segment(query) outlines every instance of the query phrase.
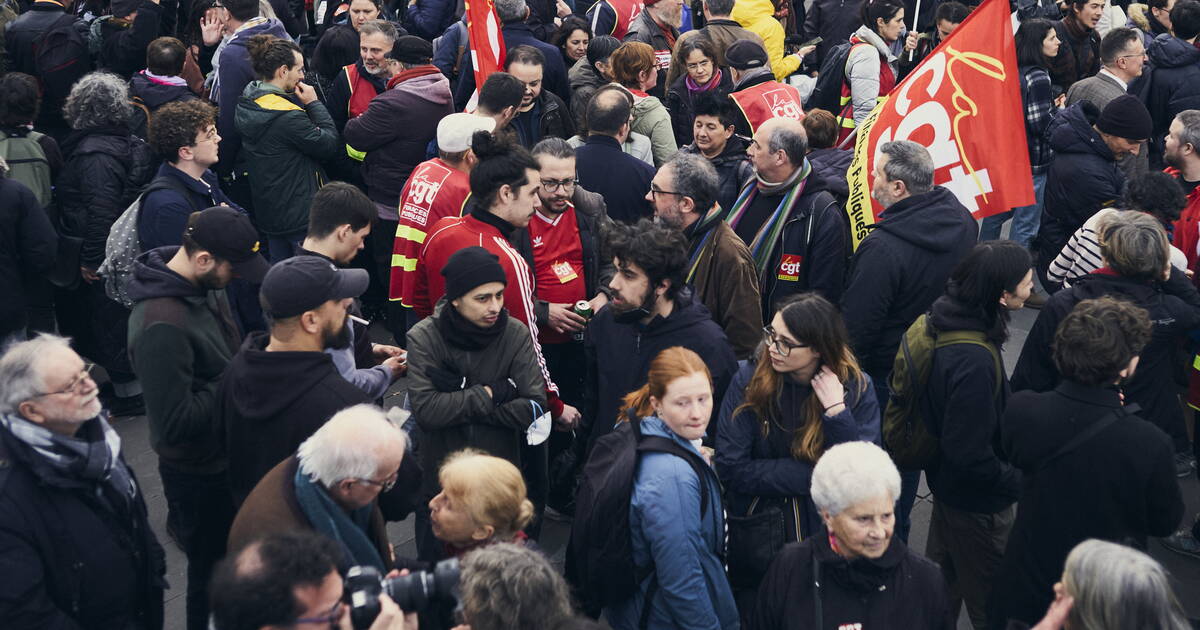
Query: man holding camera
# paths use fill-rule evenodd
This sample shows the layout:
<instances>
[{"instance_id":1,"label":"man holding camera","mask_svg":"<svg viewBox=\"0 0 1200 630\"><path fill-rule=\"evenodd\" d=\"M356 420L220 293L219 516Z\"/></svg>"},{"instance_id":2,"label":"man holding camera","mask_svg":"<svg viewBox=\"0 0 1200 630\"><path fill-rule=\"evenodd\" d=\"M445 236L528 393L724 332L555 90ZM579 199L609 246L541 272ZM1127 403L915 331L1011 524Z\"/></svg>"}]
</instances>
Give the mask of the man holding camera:
<instances>
[{"instance_id":1,"label":"man holding camera","mask_svg":"<svg viewBox=\"0 0 1200 630\"><path fill-rule=\"evenodd\" d=\"M338 568L343 558L336 542L315 533L302 531L289 531L255 541L235 555L230 555L218 567L210 588L212 599L212 627L216 630L255 630L278 627L335 628L346 630L359 627L371 630L418 630L417 612L403 612L386 593L378 596L379 612L372 622L368 619L355 619L360 624L353 623L351 605L345 602L343 580Z\"/></svg>"}]
</instances>

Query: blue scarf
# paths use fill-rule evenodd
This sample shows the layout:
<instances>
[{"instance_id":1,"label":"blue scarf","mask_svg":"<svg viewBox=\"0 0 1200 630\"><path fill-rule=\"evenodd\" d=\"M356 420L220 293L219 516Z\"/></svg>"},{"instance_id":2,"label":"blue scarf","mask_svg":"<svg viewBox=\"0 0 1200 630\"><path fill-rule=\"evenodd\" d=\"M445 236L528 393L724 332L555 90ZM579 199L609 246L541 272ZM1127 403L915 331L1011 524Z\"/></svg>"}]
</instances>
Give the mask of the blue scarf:
<instances>
[{"instance_id":1,"label":"blue scarf","mask_svg":"<svg viewBox=\"0 0 1200 630\"><path fill-rule=\"evenodd\" d=\"M363 506L349 514L330 497L325 489L311 479L298 466L294 481L297 501L302 511L317 531L339 543L344 554L345 569L350 566L367 565L374 566L382 573L387 571L375 545L367 534L373 505Z\"/></svg>"}]
</instances>

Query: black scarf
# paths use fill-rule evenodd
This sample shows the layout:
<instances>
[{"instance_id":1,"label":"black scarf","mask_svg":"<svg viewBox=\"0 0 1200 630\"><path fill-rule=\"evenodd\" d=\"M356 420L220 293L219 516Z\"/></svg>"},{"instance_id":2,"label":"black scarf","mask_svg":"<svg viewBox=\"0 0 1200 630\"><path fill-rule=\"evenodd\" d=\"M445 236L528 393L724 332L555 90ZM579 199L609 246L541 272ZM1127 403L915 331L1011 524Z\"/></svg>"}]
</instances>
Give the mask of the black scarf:
<instances>
[{"instance_id":1,"label":"black scarf","mask_svg":"<svg viewBox=\"0 0 1200 630\"><path fill-rule=\"evenodd\" d=\"M877 559L859 558L847 559L833 551L827 535L821 534L815 542L814 556L821 565L821 574L833 580L846 589L863 594L875 592L891 579L905 555L906 547L897 537L893 537L885 553Z\"/></svg>"},{"instance_id":2,"label":"black scarf","mask_svg":"<svg viewBox=\"0 0 1200 630\"><path fill-rule=\"evenodd\" d=\"M443 305L441 312L437 318L437 327L444 340L449 344L460 349L471 351L478 351L487 347L502 334L506 327L508 316L508 309L502 309L497 320L492 326L485 328L477 326L462 316L453 305L448 302Z\"/></svg>"}]
</instances>

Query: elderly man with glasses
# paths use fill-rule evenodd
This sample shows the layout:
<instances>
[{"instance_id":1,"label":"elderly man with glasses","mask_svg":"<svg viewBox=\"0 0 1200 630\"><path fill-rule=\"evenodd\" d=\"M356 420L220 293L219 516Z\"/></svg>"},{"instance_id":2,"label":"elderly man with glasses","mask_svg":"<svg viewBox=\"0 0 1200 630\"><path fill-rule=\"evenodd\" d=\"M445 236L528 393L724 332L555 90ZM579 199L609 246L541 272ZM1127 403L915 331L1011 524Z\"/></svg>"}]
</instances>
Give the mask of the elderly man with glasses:
<instances>
[{"instance_id":1,"label":"elderly man with glasses","mask_svg":"<svg viewBox=\"0 0 1200 630\"><path fill-rule=\"evenodd\" d=\"M315 531L337 542L342 550L342 570L358 565L370 565L385 573L394 567L395 557L387 536L384 517L379 505L379 495L389 491L396 485L407 444L406 435L375 406L362 404L340 411L300 445L296 453L275 466L256 486L239 509L229 536L229 552L236 552L262 536L296 530Z\"/></svg>"},{"instance_id":2,"label":"elderly man with glasses","mask_svg":"<svg viewBox=\"0 0 1200 630\"><path fill-rule=\"evenodd\" d=\"M0 550L0 616L6 629L65 627L80 628L160 629L163 623L164 553L151 531L139 483L121 455L122 441L110 425L99 400L97 383L91 377L92 364L84 362L63 337L45 335L11 346L0 359Z\"/></svg>"}]
</instances>

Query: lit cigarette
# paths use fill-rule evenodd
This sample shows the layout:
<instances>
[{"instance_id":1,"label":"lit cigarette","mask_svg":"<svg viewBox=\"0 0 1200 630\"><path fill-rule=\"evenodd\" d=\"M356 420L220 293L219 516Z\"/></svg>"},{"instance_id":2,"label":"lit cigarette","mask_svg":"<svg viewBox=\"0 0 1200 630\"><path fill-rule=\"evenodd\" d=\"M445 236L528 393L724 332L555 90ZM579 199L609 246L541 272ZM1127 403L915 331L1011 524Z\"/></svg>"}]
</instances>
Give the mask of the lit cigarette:
<instances>
[{"instance_id":1,"label":"lit cigarette","mask_svg":"<svg viewBox=\"0 0 1200 630\"><path fill-rule=\"evenodd\" d=\"M353 321L358 323L364 326L368 326L369 328L370 323L369 321L351 314L348 314L348 318Z\"/></svg>"}]
</instances>

